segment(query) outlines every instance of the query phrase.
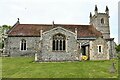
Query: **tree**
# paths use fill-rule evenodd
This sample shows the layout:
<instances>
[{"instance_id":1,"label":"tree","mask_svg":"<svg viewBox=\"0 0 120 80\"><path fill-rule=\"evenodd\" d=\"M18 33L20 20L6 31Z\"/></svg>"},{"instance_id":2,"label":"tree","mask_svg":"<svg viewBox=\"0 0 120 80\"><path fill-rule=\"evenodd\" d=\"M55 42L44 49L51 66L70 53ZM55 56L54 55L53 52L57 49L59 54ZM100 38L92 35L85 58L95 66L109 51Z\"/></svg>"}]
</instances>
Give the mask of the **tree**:
<instances>
[{"instance_id":1,"label":"tree","mask_svg":"<svg viewBox=\"0 0 120 80\"><path fill-rule=\"evenodd\" d=\"M7 31L12 27L9 25L2 25L2 32L3 34L5 30L5 33Z\"/></svg>"},{"instance_id":2,"label":"tree","mask_svg":"<svg viewBox=\"0 0 120 80\"><path fill-rule=\"evenodd\" d=\"M120 44L115 47L115 48L117 52L120 52Z\"/></svg>"},{"instance_id":3,"label":"tree","mask_svg":"<svg viewBox=\"0 0 120 80\"><path fill-rule=\"evenodd\" d=\"M6 32L12 27L8 25L3 25L1 26L0 27L0 49L4 47L4 43L3 38L4 37Z\"/></svg>"}]
</instances>

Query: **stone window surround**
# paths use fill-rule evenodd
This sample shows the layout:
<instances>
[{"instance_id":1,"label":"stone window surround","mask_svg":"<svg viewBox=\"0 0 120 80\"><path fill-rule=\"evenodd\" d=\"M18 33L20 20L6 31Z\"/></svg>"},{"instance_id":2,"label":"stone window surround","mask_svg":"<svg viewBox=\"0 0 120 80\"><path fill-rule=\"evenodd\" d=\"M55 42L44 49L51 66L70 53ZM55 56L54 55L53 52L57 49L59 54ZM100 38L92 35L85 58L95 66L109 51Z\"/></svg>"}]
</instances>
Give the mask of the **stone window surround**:
<instances>
[{"instance_id":1,"label":"stone window surround","mask_svg":"<svg viewBox=\"0 0 120 80\"><path fill-rule=\"evenodd\" d=\"M20 42L20 51L27 51L27 41L24 39L21 39ZM22 43L24 48L23 40L25 41L26 47L26 48L22 50L22 49L21 45Z\"/></svg>"},{"instance_id":2,"label":"stone window surround","mask_svg":"<svg viewBox=\"0 0 120 80\"><path fill-rule=\"evenodd\" d=\"M53 51L58 52L65 52L66 50L66 42L67 44L66 39L65 35L64 35L60 33L53 35L52 46L52 51L55 52ZM57 43L58 45L57 46L59 47L56 47L56 45ZM61 45L63 47L58 46ZM55 47L55 48L54 49L54 47Z\"/></svg>"},{"instance_id":3,"label":"stone window surround","mask_svg":"<svg viewBox=\"0 0 120 80\"><path fill-rule=\"evenodd\" d=\"M103 45L97 45L98 54L104 53L103 52ZM101 51L98 49L101 48Z\"/></svg>"}]
</instances>

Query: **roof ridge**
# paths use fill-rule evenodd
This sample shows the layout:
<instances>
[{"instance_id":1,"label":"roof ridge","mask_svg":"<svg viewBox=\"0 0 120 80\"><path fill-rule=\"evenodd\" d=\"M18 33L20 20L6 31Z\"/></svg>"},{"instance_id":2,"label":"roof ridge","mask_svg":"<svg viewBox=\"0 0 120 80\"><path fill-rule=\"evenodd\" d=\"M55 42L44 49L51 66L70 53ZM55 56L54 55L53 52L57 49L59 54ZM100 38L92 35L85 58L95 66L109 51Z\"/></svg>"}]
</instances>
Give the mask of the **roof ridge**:
<instances>
[{"instance_id":1,"label":"roof ridge","mask_svg":"<svg viewBox=\"0 0 120 80\"><path fill-rule=\"evenodd\" d=\"M69 25L74 26L72 25L81 26L91 26L88 24L84 25L86 24L82 25L83 24L53 24L56 25ZM51 24L19 24L22 25L53 25Z\"/></svg>"}]
</instances>

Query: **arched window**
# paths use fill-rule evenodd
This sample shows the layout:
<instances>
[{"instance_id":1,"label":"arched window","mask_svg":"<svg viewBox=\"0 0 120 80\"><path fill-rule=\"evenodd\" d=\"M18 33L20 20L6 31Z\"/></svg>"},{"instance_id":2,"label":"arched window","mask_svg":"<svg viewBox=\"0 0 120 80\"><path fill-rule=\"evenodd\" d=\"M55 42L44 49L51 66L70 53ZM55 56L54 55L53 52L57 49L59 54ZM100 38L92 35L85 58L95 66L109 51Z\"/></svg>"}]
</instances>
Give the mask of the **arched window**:
<instances>
[{"instance_id":1,"label":"arched window","mask_svg":"<svg viewBox=\"0 0 120 80\"><path fill-rule=\"evenodd\" d=\"M21 50L26 50L27 49L26 46L26 40L22 39L21 42Z\"/></svg>"},{"instance_id":2,"label":"arched window","mask_svg":"<svg viewBox=\"0 0 120 80\"><path fill-rule=\"evenodd\" d=\"M66 44L66 39L64 35L60 34L57 34L53 36L53 37L52 50L55 51L65 51L65 50L66 46L65 48Z\"/></svg>"},{"instance_id":3,"label":"arched window","mask_svg":"<svg viewBox=\"0 0 120 80\"><path fill-rule=\"evenodd\" d=\"M101 24L104 24L104 19L102 17L101 22Z\"/></svg>"}]
</instances>

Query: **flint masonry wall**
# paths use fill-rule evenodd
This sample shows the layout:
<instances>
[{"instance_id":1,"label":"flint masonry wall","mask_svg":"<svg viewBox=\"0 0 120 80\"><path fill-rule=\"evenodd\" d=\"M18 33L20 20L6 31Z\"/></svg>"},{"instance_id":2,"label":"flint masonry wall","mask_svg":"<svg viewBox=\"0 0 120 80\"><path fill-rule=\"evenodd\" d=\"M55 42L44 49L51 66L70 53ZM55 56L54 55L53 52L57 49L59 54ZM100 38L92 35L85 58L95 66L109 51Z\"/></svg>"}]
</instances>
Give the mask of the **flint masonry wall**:
<instances>
[{"instance_id":1,"label":"flint masonry wall","mask_svg":"<svg viewBox=\"0 0 120 80\"><path fill-rule=\"evenodd\" d=\"M104 38L110 38L110 34L109 21L109 15L105 13L97 13L97 15L92 17L91 20L90 24L93 24L97 30L101 32L102 33ZM102 19L104 19L104 23L102 25L101 20Z\"/></svg>"},{"instance_id":2,"label":"flint masonry wall","mask_svg":"<svg viewBox=\"0 0 120 80\"><path fill-rule=\"evenodd\" d=\"M110 48L108 44L105 39L98 37L100 38L98 38L94 41L90 41L90 60L108 60L109 58L109 52ZM102 45L102 52L100 53L98 53L98 45Z\"/></svg>"},{"instance_id":3,"label":"flint masonry wall","mask_svg":"<svg viewBox=\"0 0 120 80\"><path fill-rule=\"evenodd\" d=\"M115 48L115 44L114 40L109 40L111 41L108 41L109 48L110 54L109 53L110 59L118 57L117 56Z\"/></svg>"},{"instance_id":4,"label":"flint masonry wall","mask_svg":"<svg viewBox=\"0 0 120 80\"><path fill-rule=\"evenodd\" d=\"M8 37L6 41L6 47L5 54L10 54L10 56L34 56L34 53L37 51L35 50L37 46L38 49L38 45L35 43L38 43L40 39L39 37ZM25 39L27 44L27 50L25 51L21 51L20 48L20 41L23 39Z\"/></svg>"},{"instance_id":5,"label":"flint masonry wall","mask_svg":"<svg viewBox=\"0 0 120 80\"><path fill-rule=\"evenodd\" d=\"M41 43L40 45L39 43L40 41L40 37L8 37L6 41L5 52L5 54L9 54L11 56L34 56L37 50L38 55L38 59L44 61L55 61L72 60L80 60L80 52L78 51L82 51L78 49L79 43L83 44L84 43L89 43L90 47L89 54L90 52L90 60L105 60L111 58L113 58L115 54L112 54L115 52L114 49L113 41L106 41L106 40L102 38L98 38L95 40L77 40L76 38L76 34L63 28L59 27L55 28L51 30L47 31L42 34L42 38ZM53 35L57 34L60 33L66 36L66 51L62 52L56 52L52 51L52 42L53 38L52 40ZM23 39L25 39L27 43L27 50L25 51L21 51L20 48L20 41ZM97 45L103 45L103 53L98 53L98 49ZM41 45L41 48L39 46ZM40 51L41 50L41 53Z\"/></svg>"},{"instance_id":6,"label":"flint masonry wall","mask_svg":"<svg viewBox=\"0 0 120 80\"><path fill-rule=\"evenodd\" d=\"M56 27L58 28L55 28L47 32L43 33L43 37L42 42L43 46L42 44L42 55L39 57L42 57L42 60L45 61L56 61L71 60L78 60L79 54L78 56L77 49L77 40L75 36L75 33L73 33L67 30L60 27ZM53 38L52 40L53 35L58 34L59 33L65 35L66 39L66 50L62 52L58 52L52 51L52 42Z\"/></svg>"}]
</instances>

